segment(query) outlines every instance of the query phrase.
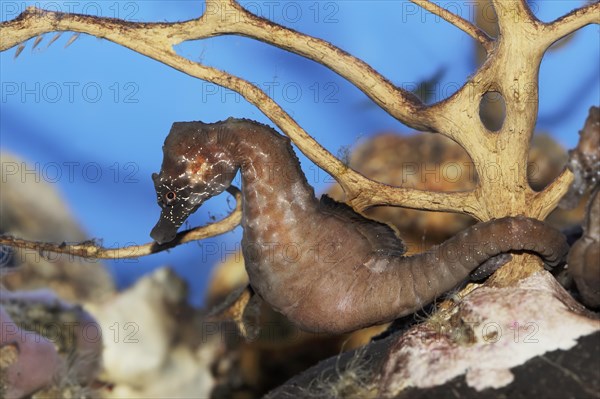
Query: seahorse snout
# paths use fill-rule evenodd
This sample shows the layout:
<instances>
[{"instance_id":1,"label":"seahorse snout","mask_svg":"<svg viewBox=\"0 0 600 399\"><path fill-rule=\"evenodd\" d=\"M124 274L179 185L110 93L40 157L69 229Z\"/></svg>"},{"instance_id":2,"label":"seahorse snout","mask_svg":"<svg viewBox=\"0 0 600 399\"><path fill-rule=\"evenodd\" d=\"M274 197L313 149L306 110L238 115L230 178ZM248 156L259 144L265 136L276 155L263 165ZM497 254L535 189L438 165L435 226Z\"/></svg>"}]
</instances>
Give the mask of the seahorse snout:
<instances>
[{"instance_id":1,"label":"seahorse snout","mask_svg":"<svg viewBox=\"0 0 600 399\"><path fill-rule=\"evenodd\" d=\"M150 234L151 238L155 240L159 244L164 244L169 242L173 240L177 233L178 226L161 217L161 218L152 230Z\"/></svg>"}]
</instances>

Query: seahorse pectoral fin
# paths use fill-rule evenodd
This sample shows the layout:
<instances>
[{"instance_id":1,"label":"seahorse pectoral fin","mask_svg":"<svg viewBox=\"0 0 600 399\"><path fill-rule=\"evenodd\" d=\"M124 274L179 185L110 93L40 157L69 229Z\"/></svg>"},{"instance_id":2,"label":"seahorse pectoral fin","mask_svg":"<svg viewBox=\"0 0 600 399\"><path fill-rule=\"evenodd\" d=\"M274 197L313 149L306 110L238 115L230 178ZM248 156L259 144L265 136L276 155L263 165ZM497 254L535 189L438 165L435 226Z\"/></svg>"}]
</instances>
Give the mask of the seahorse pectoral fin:
<instances>
[{"instance_id":1,"label":"seahorse pectoral fin","mask_svg":"<svg viewBox=\"0 0 600 399\"><path fill-rule=\"evenodd\" d=\"M319 208L322 213L329 214L348 222L370 243L373 251L381 250L390 251L400 255L406 252L406 246L393 228L389 225L368 218L354 211L351 207L344 203L338 202L325 194L321 196Z\"/></svg>"},{"instance_id":2,"label":"seahorse pectoral fin","mask_svg":"<svg viewBox=\"0 0 600 399\"><path fill-rule=\"evenodd\" d=\"M231 292L222 303L213 308L207 317L206 321L226 321L230 320L235 322L242 336L248 340L252 340L256 338L260 331L259 321L260 311L260 297L254 293L255 292L249 284Z\"/></svg>"}]
</instances>

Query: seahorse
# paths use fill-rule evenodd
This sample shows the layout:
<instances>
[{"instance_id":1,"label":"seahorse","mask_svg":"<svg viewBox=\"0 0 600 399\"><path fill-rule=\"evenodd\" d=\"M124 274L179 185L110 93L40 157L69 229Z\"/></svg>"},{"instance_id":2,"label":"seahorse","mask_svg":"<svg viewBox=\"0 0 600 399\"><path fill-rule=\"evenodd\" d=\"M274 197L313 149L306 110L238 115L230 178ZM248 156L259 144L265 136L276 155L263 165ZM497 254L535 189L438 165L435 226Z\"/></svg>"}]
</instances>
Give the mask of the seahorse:
<instances>
[{"instance_id":1,"label":"seahorse","mask_svg":"<svg viewBox=\"0 0 600 399\"><path fill-rule=\"evenodd\" d=\"M417 311L467 278L470 272L494 256L511 251L531 251L540 255L552 266L561 263L569 247L562 234L540 221L520 216L503 218L477 224L425 252L405 257L405 246L390 226L365 218L346 204L337 202L325 195L317 199L303 172L289 140L271 128L253 121L232 118L217 123L175 122L163 146L164 157L160 172L153 174L158 203L162 209L160 218L150 235L159 244L171 241L186 218L200 207L203 202L229 188L239 169L242 183L242 251L251 286L255 293L304 331L342 333L377 324L381 324Z\"/></svg>"}]
</instances>

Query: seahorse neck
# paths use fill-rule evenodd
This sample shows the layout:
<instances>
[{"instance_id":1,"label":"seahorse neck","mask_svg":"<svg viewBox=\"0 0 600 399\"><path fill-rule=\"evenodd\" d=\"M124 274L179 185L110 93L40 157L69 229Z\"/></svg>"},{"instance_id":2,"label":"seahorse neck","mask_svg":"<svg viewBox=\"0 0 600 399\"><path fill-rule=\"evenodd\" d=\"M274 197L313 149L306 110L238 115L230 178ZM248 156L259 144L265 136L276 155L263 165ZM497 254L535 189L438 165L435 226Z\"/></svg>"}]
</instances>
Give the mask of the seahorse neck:
<instances>
[{"instance_id":1,"label":"seahorse neck","mask_svg":"<svg viewBox=\"0 0 600 399\"><path fill-rule=\"evenodd\" d=\"M299 161L293 150L289 139L278 134L270 129L251 127L235 138L236 143L234 152L236 161L240 166L242 179L243 210L242 225L244 229L244 236L254 242L261 242L276 237L278 232L287 232L288 240L295 240L293 232L297 229L293 225L311 216L318 206L318 202L314 194L314 190L308 183L300 167ZM279 235L278 240L283 239Z\"/></svg>"}]
</instances>

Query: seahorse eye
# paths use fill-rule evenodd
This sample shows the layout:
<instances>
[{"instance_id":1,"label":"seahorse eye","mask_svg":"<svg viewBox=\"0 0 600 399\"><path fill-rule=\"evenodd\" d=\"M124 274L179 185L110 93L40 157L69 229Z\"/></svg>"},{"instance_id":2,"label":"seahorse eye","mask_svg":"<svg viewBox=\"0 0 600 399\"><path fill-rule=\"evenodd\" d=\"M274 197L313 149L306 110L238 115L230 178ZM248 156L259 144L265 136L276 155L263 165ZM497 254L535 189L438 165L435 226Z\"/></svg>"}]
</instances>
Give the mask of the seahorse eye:
<instances>
[{"instance_id":1,"label":"seahorse eye","mask_svg":"<svg viewBox=\"0 0 600 399\"><path fill-rule=\"evenodd\" d=\"M165 194L165 203L167 204L171 204L176 198L177 197L175 192L171 191L170 191Z\"/></svg>"}]
</instances>

